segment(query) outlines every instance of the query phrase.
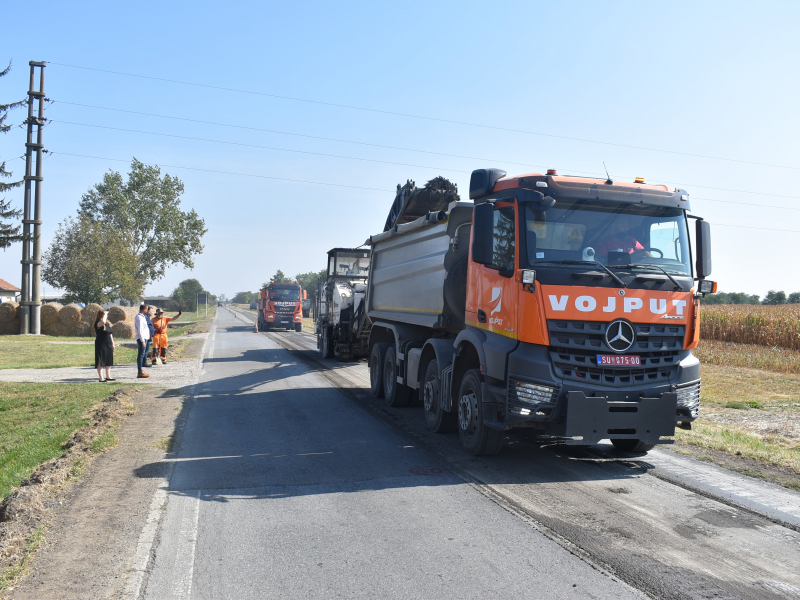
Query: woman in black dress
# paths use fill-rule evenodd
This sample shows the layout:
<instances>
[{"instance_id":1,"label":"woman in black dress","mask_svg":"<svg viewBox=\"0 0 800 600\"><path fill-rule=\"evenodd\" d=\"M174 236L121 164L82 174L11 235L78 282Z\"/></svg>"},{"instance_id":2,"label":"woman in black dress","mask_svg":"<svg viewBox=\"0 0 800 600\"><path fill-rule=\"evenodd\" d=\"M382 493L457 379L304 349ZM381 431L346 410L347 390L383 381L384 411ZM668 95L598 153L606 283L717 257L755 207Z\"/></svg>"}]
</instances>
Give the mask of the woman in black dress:
<instances>
[{"instance_id":1,"label":"woman in black dress","mask_svg":"<svg viewBox=\"0 0 800 600\"><path fill-rule=\"evenodd\" d=\"M95 362L100 382L109 381L116 381L111 378L110 367L113 366L113 352L116 346L113 339L111 329L107 322L107 313L101 309L98 313L94 326L96 335L95 346ZM102 371L103 367L105 370L105 380Z\"/></svg>"}]
</instances>

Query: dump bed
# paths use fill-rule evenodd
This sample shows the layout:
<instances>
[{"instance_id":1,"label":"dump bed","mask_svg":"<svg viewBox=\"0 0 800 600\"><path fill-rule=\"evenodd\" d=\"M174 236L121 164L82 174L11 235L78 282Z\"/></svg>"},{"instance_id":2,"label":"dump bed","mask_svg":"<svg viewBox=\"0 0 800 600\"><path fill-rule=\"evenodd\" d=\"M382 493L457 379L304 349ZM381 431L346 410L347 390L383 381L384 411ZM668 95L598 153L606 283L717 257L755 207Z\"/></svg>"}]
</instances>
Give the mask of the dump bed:
<instances>
[{"instance_id":1,"label":"dump bed","mask_svg":"<svg viewBox=\"0 0 800 600\"><path fill-rule=\"evenodd\" d=\"M446 211L428 213L412 222L394 227L388 231L370 238L366 243L373 246L367 294L367 311L371 321L389 321L435 328L450 329L463 327L466 296L466 276L473 202L452 202ZM453 243L457 235L457 246Z\"/></svg>"}]
</instances>

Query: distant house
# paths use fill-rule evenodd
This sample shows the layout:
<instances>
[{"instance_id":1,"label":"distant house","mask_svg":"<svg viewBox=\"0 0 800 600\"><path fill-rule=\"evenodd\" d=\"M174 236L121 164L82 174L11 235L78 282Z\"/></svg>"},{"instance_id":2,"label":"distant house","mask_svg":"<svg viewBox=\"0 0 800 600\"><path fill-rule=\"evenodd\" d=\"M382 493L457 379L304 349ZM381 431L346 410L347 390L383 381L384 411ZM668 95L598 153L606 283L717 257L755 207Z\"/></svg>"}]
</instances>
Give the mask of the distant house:
<instances>
[{"instance_id":1,"label":"distant house","mask_svg":"<svg viewBox=\"0 0 800 600\"><path fill-rule=\"evenodd\" d=\"M21 292L21 289L6 281L0 278L0 302L15 301L17 297Z\"/></svg>"}]
</instances>

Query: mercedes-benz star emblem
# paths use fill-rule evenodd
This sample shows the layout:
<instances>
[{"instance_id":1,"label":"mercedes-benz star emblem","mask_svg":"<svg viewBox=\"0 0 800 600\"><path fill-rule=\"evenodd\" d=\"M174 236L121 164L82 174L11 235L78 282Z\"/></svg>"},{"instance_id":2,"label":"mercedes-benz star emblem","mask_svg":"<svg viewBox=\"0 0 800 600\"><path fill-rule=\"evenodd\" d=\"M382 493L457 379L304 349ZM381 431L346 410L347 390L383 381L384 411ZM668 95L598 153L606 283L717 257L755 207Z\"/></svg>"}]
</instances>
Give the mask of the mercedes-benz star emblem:
<instances>
[{"instance_id":1,"label":"mercedes-benz star emblem","mask_svg":"<svg viewBox=\"0 0 800 600\"><path fill-rule=\"evenodd\" d=\"M605 336L607 345L614 351L620 353L625 352L633 346L635 339L635 332L633 326L625 320L615 320L607 328Z\"/></svg>"}]
</instances>

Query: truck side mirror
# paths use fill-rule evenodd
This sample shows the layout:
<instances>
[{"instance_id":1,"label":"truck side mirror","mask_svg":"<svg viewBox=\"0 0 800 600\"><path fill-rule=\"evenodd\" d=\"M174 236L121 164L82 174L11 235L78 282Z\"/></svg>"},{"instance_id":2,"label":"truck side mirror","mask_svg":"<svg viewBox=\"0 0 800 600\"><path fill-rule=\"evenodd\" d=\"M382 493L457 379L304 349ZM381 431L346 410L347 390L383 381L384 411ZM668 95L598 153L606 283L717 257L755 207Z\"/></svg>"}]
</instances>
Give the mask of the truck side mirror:
<instances>
[{"instance_id":1,"label":"truck side mirror","mask_svg":"<svg viewBox=\"0 0 800 600\"><path fill-rule=\"evenodd\" d=\"M711 275L712 268L710 230L710 225L707 221L701 220L696 221L696 243L697 247L696 268L698 278L703 279Z\"/></svg>"},{"instance_id":2,"label":"truck side mirror","mask_svg":"<svg viewBox=\"0 0 800 600\"><path fill-rule=\"evenodd\" d=\"M472 258L474 262L485 265L492 265L492 259L494 218L494 207L491 203L486 202L475 205L473 212Z\"/></svg>"}]
</instances>

